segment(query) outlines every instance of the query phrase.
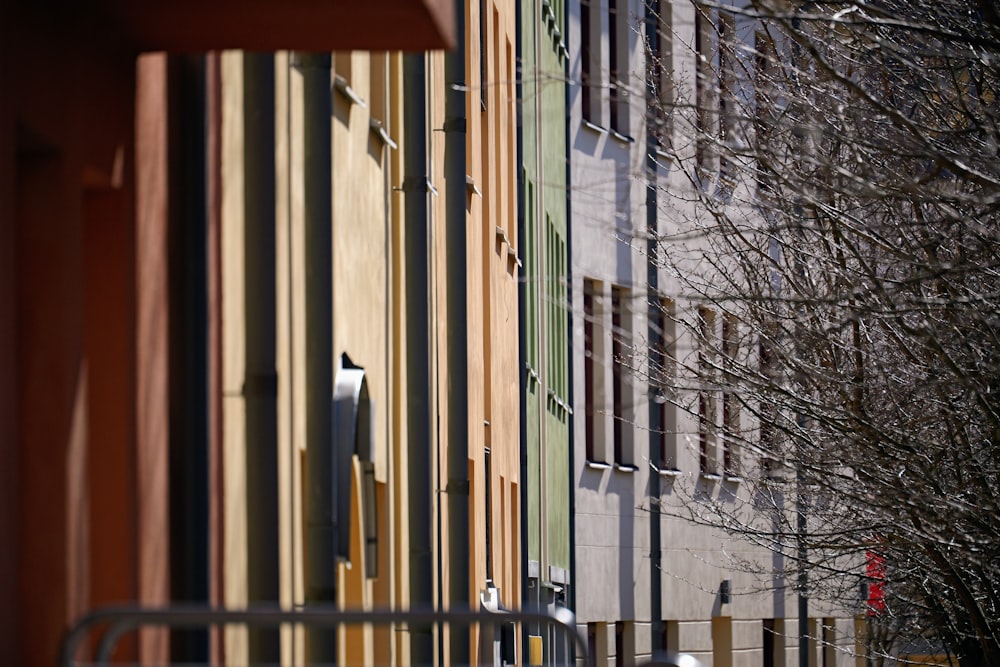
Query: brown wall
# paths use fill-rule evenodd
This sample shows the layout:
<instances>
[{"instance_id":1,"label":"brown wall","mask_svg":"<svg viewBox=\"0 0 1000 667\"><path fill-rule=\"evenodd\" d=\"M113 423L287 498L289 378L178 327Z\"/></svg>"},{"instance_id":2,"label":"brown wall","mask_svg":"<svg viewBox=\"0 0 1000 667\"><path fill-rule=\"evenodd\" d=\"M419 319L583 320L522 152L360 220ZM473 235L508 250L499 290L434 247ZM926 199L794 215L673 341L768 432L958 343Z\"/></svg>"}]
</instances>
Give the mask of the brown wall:
<instances>
[{"instance_id":1,"label":"brown wall","mask_svg":"<svg viewBox=\"0 0 1000 667\"><path fill-rule=\"evenodd\" d=\"M2 66L4 96L2 139L4 224L0 250L5 256L0 303L6 324L0 348L5 370L5 405L15 408L0 414L5 471L14 471L16 479L2 485L13 501L0 525L7 561L0 566L7 577L16 572L17 593L4 596L4 616L17 618L16 633L2 639L4 656L19 656L19 665L53 664L64 627L96 601L128 598L135 579L118 566L132 559L126 543L129 519L118 510L130 507L128 453L132 429L129 376L134 361L125 342L131 338L128 280L132 260L127 238L116 237L130 226L131 195L122 185L131 144L133 72L129 60L114 63L57 27L7 15Z\"/></svg>"},{"instance_id":2,"label":"brown wall","mask_svg":"<svg viewBox=\"0 0 1000 667\"><path fill-rule=\"evenodd\" d=\"M153 30L167 47L184 47L178 40L196 23L205 42L198 47L261 46L230 20L225 1L156 4L170 19L158 23L152 14L130 15L125 3L61 4L58 9L17 0L0 0L0 546L0 654L13 665L53 665L64 630L89 608L121 600L161 605L169 601L170 286L168 246L172 196L169 179L171 160L169 63L165 55L135 56ZM335 21L353 39L385 39L386 30L358 31L327 10L325 23L307 15L310 2L263 6L264 19L280 19L290 46L332 47L325 25ZM412 48L442 44L450 32L441 0L393 5L418 14L428 27L421 31L401 20L392 34L405 34ZM216 448L222 435L219 420L220 286L209 277L211 386L209 421ZM163 632L150 632L136 644L124 643L118 657L164 660L168 646ZM218 209L210 217L212 277L219 263ZM220 528L212 520L214 558L221 562ZM219 600L221 575L216 568L211 596ZM218 204L218 183L209 187L209 201ZM209 173L218 175L218 144L215 150ZM217 480L221 463L216 455L209 473ZM194 13L215 16L215 23L195 20Z\"/></svg>"}]
</instances>

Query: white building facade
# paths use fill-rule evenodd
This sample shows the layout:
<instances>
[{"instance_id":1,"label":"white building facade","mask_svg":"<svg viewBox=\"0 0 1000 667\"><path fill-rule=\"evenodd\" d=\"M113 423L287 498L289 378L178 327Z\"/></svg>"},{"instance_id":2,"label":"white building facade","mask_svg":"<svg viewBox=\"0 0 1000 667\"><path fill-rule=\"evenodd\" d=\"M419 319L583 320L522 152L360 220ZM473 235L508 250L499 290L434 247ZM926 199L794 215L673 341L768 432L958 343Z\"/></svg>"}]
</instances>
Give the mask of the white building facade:
<instances>
[{"instance_id":1,"label":"white building facade","mask_svg":"<svg viewBox=\"0 0 1000 667\"><path fill-rule=\"evenodd\" d=\"M726 56L719 57L719 41L753 36L752 26L736 12L683 0L572 0L568 3L571 274L576 615L599 665L632 665L654 657L661 651L691 653L707 666L796 665L855 665L855 617L813 606L808 609L806 653L800 656L799 601L793 582L759 575L764 570L784 571L773 552L689 519L709 516L719 508L749 506L750 488L741 475L761 463L751 446L757 426L726 392L695 384L685 371L706 363L725 363L721 356L755 354L754 343L741 333L739 319L686 293L654 258L679 243L689 252L698 240L673 238L682 221L704 214L698 202L710 188L724 196L726 165L697 133L714 122L720 141L733 140L739 123L726 116ZM660 99L657 109L647 114L647 94Z\"/></svg>"}]
</instances>

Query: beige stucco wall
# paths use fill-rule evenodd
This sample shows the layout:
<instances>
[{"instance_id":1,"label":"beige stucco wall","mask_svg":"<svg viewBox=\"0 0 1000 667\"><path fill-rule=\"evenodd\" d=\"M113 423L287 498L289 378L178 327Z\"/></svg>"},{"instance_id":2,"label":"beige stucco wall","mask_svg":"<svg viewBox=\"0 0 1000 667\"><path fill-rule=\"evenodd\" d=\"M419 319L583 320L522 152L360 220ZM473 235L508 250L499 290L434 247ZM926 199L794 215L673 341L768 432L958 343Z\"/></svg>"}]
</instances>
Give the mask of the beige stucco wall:
<instances>
[{"instance_id":1,"label":"beige stucco wall","mask_svg":"<svg viewBox=\"0 0 1000 667\"><path fill-rule=\"evenodd\" d=\"M334 115L331 121L333 163L330 175L333 194L333 350L336 361L344 351L365 370L373 409L380 517L380 577L369 580L360 562L338 566L340 603L347 607L391 606L405 602L399 580L406 577L405 524L395 517L406 515L406 492L394 486L401 478L397 462L405 456L401 396L392 389L404 384L399 357L401 301L393 301L400 271L401 220L393 187L398 186L401 163L393 154L392 142L384 142L371 128L372 109L334 92ZM280 603L286 607L304 603L303 516L303 464L305 456L305 289L303 81L293 53L280 52L275 55L275 172L276 368L278 376L278 490ZM237 51L222 55L223 329L224 517L225 544L224 603L237 609L247 604L245 404L242 394L245 344L243 242L243 56ZM370 54L337 54L334 67L351 74L350 84L361 98L379 97L381 120L391 140L400 140L399 55L384 56L376 90L370 83ZM395 650L395 640L387 630L363 629L340 642L344 658L388 663ZM304 654L304 632L285 628L282 633L282 661L300 664ZM225 632L225 656L237 664L246 660L246 632L232 627ZM357 538L358 502L352 502L354 534ZM354 547L352 561L361 561L360 551ZM352 499L360 497L355 481Z\"/></svg>"}]
</instances>

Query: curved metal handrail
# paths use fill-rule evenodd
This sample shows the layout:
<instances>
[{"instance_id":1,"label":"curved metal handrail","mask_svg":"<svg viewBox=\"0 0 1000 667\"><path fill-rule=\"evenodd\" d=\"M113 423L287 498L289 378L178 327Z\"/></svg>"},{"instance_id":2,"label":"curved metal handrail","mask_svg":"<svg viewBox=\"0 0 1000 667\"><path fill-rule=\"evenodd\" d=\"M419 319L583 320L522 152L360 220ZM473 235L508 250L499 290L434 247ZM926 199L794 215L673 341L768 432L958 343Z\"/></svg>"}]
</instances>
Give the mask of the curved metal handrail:
<instances>
[{"instance_id":1,"label":"curved metal handrail","mask_svg":"<svg viewBox=\"0 0 1000 667\"><path fill-rule=\"evenodd\" d=\"M71 667L82 642L98 624L108 626L98 645L95 658L97 664L107 664L114 647L123 635L144 626L165 626L173 628L196 628L235 624L251 626L275 626L287 624L327 627L367 623L380 624L451 624L468 626L501 622L536 623L561 627L573 640L586 665L591 667L592 657L588 655L586 642L577 630L573 613L566 608L557 608L554 613L526 610L493 612L468 609L436 610L347 610L332 607L312 606L292 610L273 607L255 607L239 610L186 605L157 608L134 606L121 606L98 609L87 613L70 628L62 642L59 666Z\"/></svg>"}]
</instances>

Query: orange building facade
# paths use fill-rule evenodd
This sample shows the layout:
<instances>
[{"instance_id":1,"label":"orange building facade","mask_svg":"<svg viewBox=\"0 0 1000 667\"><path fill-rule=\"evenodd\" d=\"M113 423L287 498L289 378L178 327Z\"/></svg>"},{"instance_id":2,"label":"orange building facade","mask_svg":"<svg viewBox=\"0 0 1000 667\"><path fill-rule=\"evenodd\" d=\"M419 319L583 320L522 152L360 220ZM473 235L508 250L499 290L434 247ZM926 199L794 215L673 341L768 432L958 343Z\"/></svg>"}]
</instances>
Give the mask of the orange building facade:
<instances>
[{"instance_id":1,"label":"orange building facade","mask_svg":"<svg viewBox=\"0 0 1000 667\"><path fill-rule=\"evenodd\" d=\"M225 423L223 203L223 60L220 56L138 55L153 50L186 52L235 47L248 49L441 48L453 40L450 2L385 2L377 9L358 3L275 3L236 8L230 3L156 3L140 16L126 3L104 2L53 10L10 0L0 6L0 390L0 653L16 665L52 665L65 629L86 610L111 602L132 601L153 606L179 601L224 604L227 561ZM117 657L156 661L168 655L221 655L227 643L222 637L145 632L138 641L124 642ZM246 375L240 388L246 396L272 393L274 374Z\"/></svg>"}]
</instances>

